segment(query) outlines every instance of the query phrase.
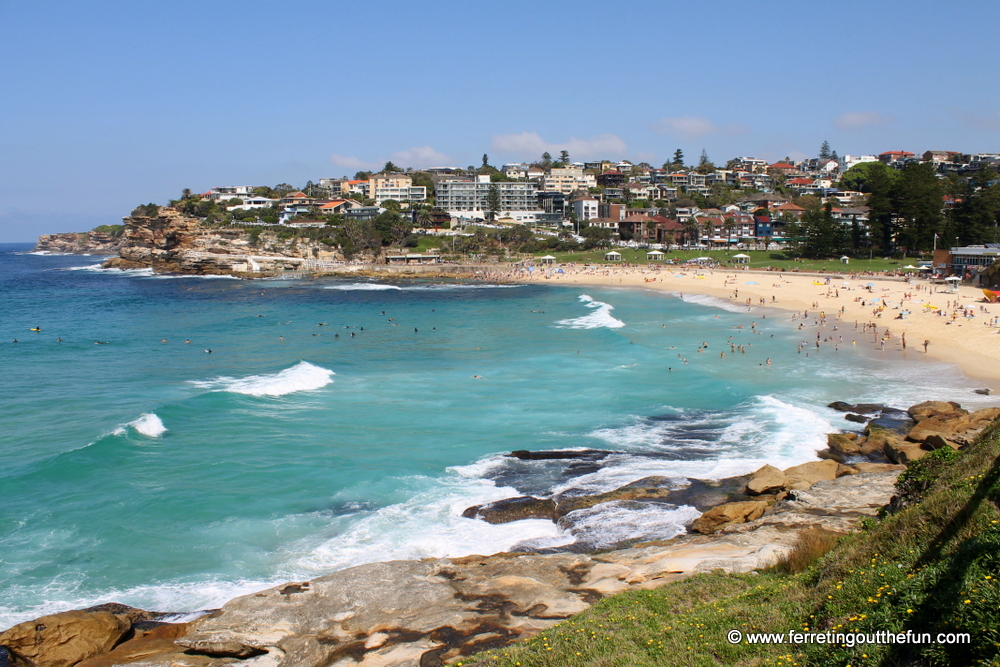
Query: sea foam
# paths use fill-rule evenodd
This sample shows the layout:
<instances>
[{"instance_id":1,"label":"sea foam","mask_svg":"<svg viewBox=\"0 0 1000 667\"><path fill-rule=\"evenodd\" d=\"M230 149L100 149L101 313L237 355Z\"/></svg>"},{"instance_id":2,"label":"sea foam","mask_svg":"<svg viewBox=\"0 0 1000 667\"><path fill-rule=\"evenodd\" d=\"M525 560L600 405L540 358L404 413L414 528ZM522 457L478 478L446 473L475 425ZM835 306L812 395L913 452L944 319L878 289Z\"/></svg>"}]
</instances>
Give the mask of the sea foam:
<instances>
[{"instance_id":1,"label":"sea foam","mask_svg":"<svg viewBox=\"0 0 1000 667\"><path fill-rule=\"evenodd\" d=\"M625 323L610 314L614 307L609 304L595 300L587 294L578 296L580 301L593 310L590 314L576 318L565 319L557 321L556 324L561 327L575 329L618 328L624 327Z\"/></svg>"},{"instance_id":2,"label":"sea foam","mask_svg":"<svg viewBox=\"0 0 1000 667\"><path fill-rule=\"evenodd\" d=\"M124 435L128 427L145 436L154 438L160 436L168 430L164 425L161 419L154 413L144 413L134 420L116 428L112 433L114 435Z\"/></svg>"},{"instance_id":3,"label":"sea foam","mask_svg":"<svg viewBox=\"0 0 1000 667\"><path fill-rule=\"evenodd\" d=\"M399 286L377 283L350 283L348 284L326 285L323 289L343 291L387 291L392 290L399 291L403 289Z\"/></svg>"},{"instance_id":4,"label":"sea foam","mask_svg":"<svg viewBox=\"0 0 1000 667\"><path fill-rule=\"evenodd\" d=\"M296 392L317 390L333 382L332 377L335 373L331 370L317 366L302 360L298 364L274 374L253 375L242 378L220 377L206 381L190 381L193 386L219 392L228 392L256 396L281 396Z\"/></svg>"}]
</instances>

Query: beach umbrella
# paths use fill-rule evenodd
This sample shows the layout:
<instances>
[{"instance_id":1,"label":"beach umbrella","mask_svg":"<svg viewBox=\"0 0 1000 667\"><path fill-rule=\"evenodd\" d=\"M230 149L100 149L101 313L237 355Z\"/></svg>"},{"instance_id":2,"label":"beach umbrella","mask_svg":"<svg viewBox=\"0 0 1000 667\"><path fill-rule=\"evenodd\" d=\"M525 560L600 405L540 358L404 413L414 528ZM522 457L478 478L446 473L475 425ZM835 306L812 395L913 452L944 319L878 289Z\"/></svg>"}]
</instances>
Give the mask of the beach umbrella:
<instances>
[{"instance_id":1,"label":"beach umbrella","mask_svg":"<svg viewBox=\"0 0 1000 667\"><path fill-rule=\"evenodd\" d=\"M918 267L911 265L907 265L902 267L905 270L916 270Z\"/></svg>"}]
</instances>

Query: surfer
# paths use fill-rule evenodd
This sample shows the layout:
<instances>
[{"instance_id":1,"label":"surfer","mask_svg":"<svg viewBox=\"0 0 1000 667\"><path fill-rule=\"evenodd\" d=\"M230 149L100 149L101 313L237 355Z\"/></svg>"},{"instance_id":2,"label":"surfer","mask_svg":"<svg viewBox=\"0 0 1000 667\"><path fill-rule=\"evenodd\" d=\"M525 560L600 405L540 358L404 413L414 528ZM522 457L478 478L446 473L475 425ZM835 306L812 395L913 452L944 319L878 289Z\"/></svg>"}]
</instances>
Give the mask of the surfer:
<instances>
[{"instance_id":1,"label":"surfer","mask_svg":"<svg viewBox=\"0 0 1000 667\"><path fill-rule=\"evenodd\" d=\"M36 326L36 327L29 329L33 332L41 332L41 328Z\"/></svg>"}]
</instances>

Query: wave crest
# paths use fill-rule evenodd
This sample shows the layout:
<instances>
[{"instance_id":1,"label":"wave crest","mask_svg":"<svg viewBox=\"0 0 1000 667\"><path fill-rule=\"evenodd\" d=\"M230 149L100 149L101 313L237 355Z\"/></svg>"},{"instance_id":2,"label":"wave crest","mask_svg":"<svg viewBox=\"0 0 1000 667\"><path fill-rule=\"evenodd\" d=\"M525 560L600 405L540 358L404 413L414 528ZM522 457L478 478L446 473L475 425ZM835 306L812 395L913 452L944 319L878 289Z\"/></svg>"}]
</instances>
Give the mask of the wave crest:
<instances>
[{"instance_id":1,"label":"wave crest","mask_svg":"<svg viewBox=\"0 0 1000 667\"><path fill-rule=\"evenodd\" d=\"M562 328L579 329L612 328L620 328L625 326L624 322L614 317L610 314L614 307L607 303L597 301L588 295L582 294L578 299L593 310L590 314L576 318L564 319L555 323Z\"/></svg>"},{"instance_id":2,"label":"wave crest","mask_svg":"<svg viewBox=\"0 0 1000 667\"><path fill-rule=\"evenodd\" d=\"M332 377L335 373L331 370L301 360L298 364L274 374L253 375L242 378L235 378L223 376L207 381L191 381L192 385L212 391L237 393L255 396L281 396L296 392L317 390L333 382Z\"/></svg>"}]
</instances>

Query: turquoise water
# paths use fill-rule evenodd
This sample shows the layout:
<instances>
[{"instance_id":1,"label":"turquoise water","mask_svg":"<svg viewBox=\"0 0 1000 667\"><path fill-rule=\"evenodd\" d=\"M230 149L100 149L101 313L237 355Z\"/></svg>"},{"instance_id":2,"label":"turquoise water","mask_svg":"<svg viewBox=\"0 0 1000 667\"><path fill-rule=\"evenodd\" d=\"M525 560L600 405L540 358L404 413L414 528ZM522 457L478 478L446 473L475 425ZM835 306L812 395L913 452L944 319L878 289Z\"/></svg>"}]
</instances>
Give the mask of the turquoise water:
<instances>
[{"instance_id":1,"label":"turquoise water","mask_svg":"<svg viewBox=\"0 0 1000 667\"><path fill-rule=\"evenodd\" d=\"M852 425L823 405L833 400L881 401L903 405L932 396L977 405L969 383L952 366L866 356L861 347L825 345L808 357L795 353L800 340L815 340L815 330L798 331L781 311L740 309L711 298L612 289L342 280L292 281L153 276L145 271L102 271L95 257L26 255L26 246L0 246L0 456L0 628L45 613L113 600L151 609L185 612L218 605L237 594L374 560L497 552L517 545L540 548L579 542L608 546L643 537L670 537L698 514L691 507L617 506L583 517L572 532L540 519L495 526L460 516L466 506L525 493L551 493L572 488L607 490L647 475L718 477L746 472L768 462L784 466L812 459L830 431ZM513 449L581 448L615 450L598 468L515 462L501 455ZM731 354L728 337L748 350Z\"/></svg>"}]
</instances>

